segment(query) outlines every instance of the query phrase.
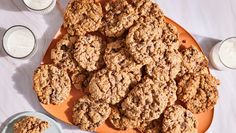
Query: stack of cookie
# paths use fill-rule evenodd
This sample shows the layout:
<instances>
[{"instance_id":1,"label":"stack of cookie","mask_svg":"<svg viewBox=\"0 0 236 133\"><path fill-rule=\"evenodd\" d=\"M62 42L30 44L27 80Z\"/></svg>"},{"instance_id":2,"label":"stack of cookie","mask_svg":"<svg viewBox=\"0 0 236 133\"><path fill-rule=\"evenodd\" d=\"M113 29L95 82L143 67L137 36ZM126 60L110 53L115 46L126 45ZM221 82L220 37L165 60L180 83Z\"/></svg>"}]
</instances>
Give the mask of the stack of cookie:
<instances>
[{"instance_id":1,"label":"stack of cookie","mask_svg":"<svg viewBox=\"0 0 236 133\"><path fill-rule=\"evenodd\" d=\"M83 89L86 95L78 100L73 109L73 123L83 130L93 131L107 120L117 129L122 130L133 128L145 133L168 132L174 133L191 132L197 132L197 120L192 113L201 113L213 108L216 103L218 96L217 86L220 82L212 76L208 70L208 61L206 57L194 47L186 48L180 48L181 45L176 27L170 24L165 22L165 17L158 5L149 0L136 0L130 1L122 0L118 0L107 2L103 8L100 3L93 0L71 0L65 12L63 26L67 29L67 33L57 44L55 48L51 50L51 57L53 64L42 65L35 71L34 80L34 88L40 101L45 104L59 104L67 98L71 89L71 85L78 89ZM179 106L176 101L180 101Z\"/></svg>"}]
</instances>

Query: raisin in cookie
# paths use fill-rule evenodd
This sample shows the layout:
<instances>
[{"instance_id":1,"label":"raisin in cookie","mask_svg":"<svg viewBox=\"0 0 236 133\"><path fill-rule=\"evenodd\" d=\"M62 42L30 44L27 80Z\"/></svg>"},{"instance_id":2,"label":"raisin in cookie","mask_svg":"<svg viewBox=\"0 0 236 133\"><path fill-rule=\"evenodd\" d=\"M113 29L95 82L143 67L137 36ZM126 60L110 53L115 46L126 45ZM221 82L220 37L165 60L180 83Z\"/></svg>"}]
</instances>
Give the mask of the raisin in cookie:
<instances>
[{"instance_id":1,"label":"raisin in cookie","mask_svg":"<svg viewBox=\"0 0 236 133\"><path fill-rule=\"evenodd\" d=\"M51 50L51 58L54 64L58 66L60 68L72 73L76 71L83 71L82 68L81 68L73 57L72 55L72 51L77 38L75 37L71 37L71 36L67 34L57 43L55 48Z\"/></svg>"},{"instance_id":2,"label":"raisin in cookie","mask_svg":"<svg viewBox=\"0 0 236 133\"><path fill-rule=\"evenodd\" d=\"M176 27L169 23L165 23L164 28L163 26L162 38L161 36L163 43L165 43L168 47L169 51L178 50L180 46L179 39L179 35L178 31Z\"/></svg>"},{"instance_id":3,"label":"raisin in cookie","mask_svg":"<svg viewBox=\"0 0 236 133\"><path fill-rule=\"evenodd\" d=\"M197 92L197 88L199 87L200 77L201 76L195 76L192 74L185 74L178 82L178 89L177 93L178 99L179 100L183 102L186 102L195 96Z\"/></svg>"},{"instance_id":4,"label":"raisin in cookie","mask_svg":"<svg viewBox=\"0 0 236 133\"><path fill-rule=\"evenodd\" d=\"M93 32L95 31L101 26L102 22L103 13L101 5L99 2L95 2L95 0L72 0L68 5L64 15L64 27L68 28L67 29L67 32L72 35L84 35L88 32Z\"/></svg>"},{"instance_id":5,"label":"raisin in cookie","mask_svg":"<svg viewBox=\"0 0 236 133\"><path fill-rule=\"evenodd\" d=\"M133 119L138 118L145 121L151 121L155 119L158 119L161 113L163 112L167 105L169 101L168 96L166 93L165 89L166 83L159 82L155 82L151 79L145 76L144 80L133 88L121 104L122 111L124 111L124 113L128 118Z\"/></svg>"},{"instance_id":6,"label":"raisin in cookie","mask_svg":"<svg viewBox=\"0 0 236 133\"><path fill-rule=\"evenodd\" d=\"M109 120L110 122L113 126L114 127L117 129L122 130L130 129L131 128L135 128L139 127L141 122L138 118L136 119L131 119L127 117L117 108L112 108L111 113L109 117Z\"/></svg>"},{"instance_id":7,"label":"raisin in cookie","mask_svg":"<svg viewBox=\"0 0 236 133\"><path fill-rule=\"evenodd\" d=\"M49 123L46 121L44 121L32 116L24 116L24 117L19 119L18 121L14 123L13 128L13 132L16 133L40 133L44 132L48 127L49 129Z\"/></svg>"},{"instance_id":8,"label":"raisin in cookie","mask_svg":"<svg viewBox=\"0 0 236 133\"><path fill-rule=\"evenodd\" d=\"M158 61L153 61L150 63L146 65L146 70L147 74L156 80L163 82L168 82L170 80L174 80L178 74L181 69L182 56L181 55L177 50L175 51L171 51L167 50L163 55L165 56Z\"/></svg>"},{"instance_id":9,"label":"raisin in cookie","mask_svg":"<svg viewBox=\"0 0 236 133\"><path fill-rule=\"evenodd\" d=\"M181 65L181 70L179 74L177 75L182 76L186 73L193 73L204 74L209 73L207 69L208 63L208 61L206 57L197 49L193 47L189 47L191 48L183 49L185 50L181 51L182 55L182 60L183 58Z\"/></svg>"},{"instance_id":10,"label":"raisin in cookie","mask_svg":"<svg viewBox=\"0 0 236 133\"><path fill-rule=\"evenodd\" d=\"M72 119L73 117L73 123L77 126L82 130L93 131L98 127L105 122L105 120L109 117L111 110L111 109L108 104L100 102L95 103L97 102L92 101L87 97L86 96L78 100L78 102L74 105L73 110Z\"/></svg>"},{"instance_id":11,"label":"raisin in cookie","mask_svg":"<svg viewBox=\"0 0 236 133\"><path fill-rule=\"evenodd\" d=\"M197 120L194 116L190 111L183 108L183 107L179 105L175 105L170 107L165 110L164 115L162 127L163 132L168 133L197 133L197 124L198 126Z\"/></svg>"},{"instance_id":12,"label":"raisin in cookie","mask_svg":"<svg viewBox=\"0 0 236 133\"><path fill-rule=\"evenodd\" d=\"M34 90L35 90L40 102L44 104L59 104L63 102L69 95L71 88L71 82L67 72L52 65L42 65L35 71L33 79L34 83Z\"/></svg>"},{"instance_id":13,"label":"raisin in cookie","mask_svg":"<svg viewBox=\"0 0 236 133\"><path fill-rule=\"evenodd\" d=\"M162 29L160 28L156 28L156 26L154 23L153 25L144 23L138 23L130 28L129 31L128 35L126 37L126 42L127 48L130 53L133 57L136 62L138 63L142 63L143 65L147 64L156 59L158 59L162 57L164 52L166 48L165 45L162 45L162 41L160 39L162 33Z\"/></svg>"},{"instance_id":14,"label":"raisin in cookie","mask_svg":"<svg viewBox=\"0 0 236 133\"><path fill-rule=\"evenodd\" d=\"M128 74L123 72L119 72L111 71L106 69L102 69L94 74L88 86L89 91L91 99L95 100L96 101L103 101L107 103L114 104L118 103L120 101L126 96L129 91L129 87L131 83L131 80Z\"/></svg>"},{"instance_id":15,"label":"raisin in cookie","mask_svg":"<svg viewBox=\"0 0 236 133\"><path fill-rule=\"evenodd\" d=\"M108 44L106 50L105 49L104 60L106 65L109 70L112 70L118 72L125 72L131 77L132 83L133 84L135 84L141 80L141 74L142 76L141 69L142 65L135 62L129 54L126 49L124 40L118 40L114 42Z\"/></svg>"},{"instance_id":16,"label":"raisin in cookie","mask_svg":"<svg viewBox=\"0 0 236 133\"><path fill-rule=\"evenodd\" d=\"M117 1L113 1L106 4L105 9L106 14L103 19L103 27L101 28L101 32L105 35L109 37L118 37L122 35L127 29L133 25L134 21L138 19L138 17L133 7L125 0L115 0Z\"/></svg>"},{"instance_id":17,"label":"raisin in cookie","mask_svg":"<svg viewBox=\"0 0 236 133\"><path fill-rule=\"evenodd\" d=\"M210 74L207 74L203 75L196 75L200 77L200 80L199 80L196 94L190 99L185 102L185 105L187 109L194 113L199 113L204 112L213 108L217 101L218 97L218 92L217 87L219 84L219 80L218 80Z\"/></svg>"},{"instance_id":18,"label":"raisin in cookie","mask_svg":"<svg viewBox=\"0 0 236 133\"><path fill-rule=\"evenodd\" d=\"M73 55L78 64L84 69L85 69L88 71L93 71L98 69L103 65L103 61L102 56L104 52L103 52L105 48L104 47L102 40L103 39L99 37L94 35L87 35L85 36L80 36L77 41L75 45L75 47L73 51L74 54Z\"/></svg>"},{"instance_id":19,"label":"raisin in cookie","mask_svg":"<svg viewBox=\"0 0 236 133\"><path fill-rule=\"evenodd\" d=\"M81 72L76 72L72 74L71 77L71 81L75 88L78 89L85 89L88 85L92 77L93 73L94 72L87 72L79 73Z\"/></svg>"},{"instance_id":20,"label":"raisin in cookie","mask_svg":"<svg viewBox=\"0 0 236 133\"><path fill-rule=\"evenodd\" d=\"M133 6L137 14L142 17L143 16L150 16L155 17L158 21L159 19L160 23L164 23L164 14L160 8L158 4L155 3L151 0L132 0L131 3Z\"/></svg>"},{"instance_id":21,"label":"raisin in cookie","mask_svg":"<svg viewBox=\"0 0 236 133\"><path fill-rule=\"evenodd\" d=\"M162 133L162 122L163 118L162 114L159 118L148 122L142 122L138 128L137 129L142 133Z\"/></svg>"}]
</instances>

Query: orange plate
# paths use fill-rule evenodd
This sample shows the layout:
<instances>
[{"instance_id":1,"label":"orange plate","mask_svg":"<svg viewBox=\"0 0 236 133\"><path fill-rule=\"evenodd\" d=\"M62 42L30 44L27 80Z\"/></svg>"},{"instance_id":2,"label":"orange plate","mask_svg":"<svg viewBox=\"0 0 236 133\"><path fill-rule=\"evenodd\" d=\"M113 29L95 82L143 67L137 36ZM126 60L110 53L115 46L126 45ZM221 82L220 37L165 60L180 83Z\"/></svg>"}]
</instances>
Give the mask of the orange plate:
<instances>
[{"instance_id":1,"label":"orange plate","mask_svg":"<svg viewBox=\"0 0 236 133\"><path fill-rule=\"evenodd\" d=\"M72 125L72 110L73 106L77 99L81 98L84 95L82 91L72 88L70 95L66 101L59 105L49 105L41 104L44 109L49 113L55 117L68 124ZM202 51L199 45L198 44L194 39L186 30L176 23L170 19L166 17L166 21L177 27L178 31L180 34L180 40L186 40L186 43L183 43L184 47L188 47L192 45L196 47L201 51ZM198 130L199 133L204 133L209 127L212 121L213 115L214 110L213 109L206 112L196 115L197 118L199 123ZM51 49L55 47L56 44L62 37L66 32L65 29L61 28L60 29L55 36L50 45L43 59L42 65L43 64L48 64L52 63L50 56ZM120 131L113 129L107 121L106 123L99 127L96 131L99 133L138 133L138 131L131 129L124 131Z\"/></svg>"}]
</instances>

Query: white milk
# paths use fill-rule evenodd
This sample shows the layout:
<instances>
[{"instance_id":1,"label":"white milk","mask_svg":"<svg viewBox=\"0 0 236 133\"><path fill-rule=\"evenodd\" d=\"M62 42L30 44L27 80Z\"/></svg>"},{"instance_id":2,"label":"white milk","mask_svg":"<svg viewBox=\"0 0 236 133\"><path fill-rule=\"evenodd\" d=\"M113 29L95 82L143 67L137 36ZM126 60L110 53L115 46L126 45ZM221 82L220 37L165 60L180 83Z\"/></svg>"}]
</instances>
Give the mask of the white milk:
<instances>
[{"instance_id":1,"label":"white milk","mask_svg":"<svg viewBox=\"0 0 236 133\"><path fill-rule=\"evenodd\" d=\"M56 0L23 0L25 4L28 8L30 11L41 14L46 14L52 11L54 8L56 4Z\"/></svg>"},{"instance_id":2,"label":"white milk","mask_svg":"<svg viewBox=\"0 0 236 133\"><path fill-rule=\"evenodd\" d=\"M220 70L226 70L230 68L235 69L236 69L236 38L229 38L224 41L220 42L213 47L210 53L210 58L212 65L216 68Z\"/></svg>"},{"instance_id":3,"label":"white milk","mask_svg":"<svg viewBox=\"0 0 236 133\"><path fill-rule=\"evenodd\" d=\"M13 57L18 58L23 58L29 55L34 50L36 41L34 36L32 32L28 29L25 27L20 26L16 26L9 29L5 34L3 40L3 47L7 54Z\"/></svg>"},{"instance_id":4,"label":"white milk","mask_svg":"<svg viewBox=\"0 0 236 133\"><path fill-rule=\"evenodd\" d=\"M224 41L219 50L219 56L223 64L227 66L227 67L234 68L236 69L236 38L233 38L229 39L225 41Z\"/></svg>"},{"instance_id":5,"label":"white milk","mask_svg":"<svg viewBox=\"0 0 236 133\"><path fill-rule=\"evenodd\" d=\"M29 7L36 10L41 10L46 8L49 7L53 0L24 0L25 4Z\"/></svg>"}]
</instances>

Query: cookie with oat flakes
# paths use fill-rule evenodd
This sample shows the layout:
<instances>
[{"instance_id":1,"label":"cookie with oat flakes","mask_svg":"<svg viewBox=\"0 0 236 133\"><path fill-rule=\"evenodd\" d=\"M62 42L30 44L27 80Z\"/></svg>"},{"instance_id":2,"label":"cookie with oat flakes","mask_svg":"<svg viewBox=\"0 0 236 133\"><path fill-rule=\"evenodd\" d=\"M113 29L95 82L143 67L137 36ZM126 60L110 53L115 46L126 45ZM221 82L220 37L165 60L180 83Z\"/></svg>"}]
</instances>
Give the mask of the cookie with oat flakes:
<instances>
[{"instance_id":1,"label":"cookie with oat flakes","mask_svg":"<svg viewBox=\"0 0 236 133\"><path fill-rule=\"evenodd\" d=\"M193 113L179 105L176 105L169 107L165 110L164 115L162 127L162 131L166 133L197 133L197 127L198 125L197 120L193 114Z\"/></svg>"},{"instance_id":2,"label":"cookie with oat flakes","mask_svg":"<svg viewBox=\"0 0 236 133\"><path fill-rule=\"evenodd\" d=\"M108 119L113 126L114 127L117 129L122 130L124 130L132 128L136 128L140 126L140 122L141 122L138 118L136 119L131 119L125 116L122 112L122 111L119 110L118 107L114 107L116 108L112 108L111 113Z\"/></svg>"},{"instance_id":3,"label":"cookie with oat flakes","mask_svg":"<svg viewBox=\"0 0 236 133\"><path fill-rule=\"evenodd\" d=\"M142 133L162 133L162 124L163 116L162 114L159 118L148 122L142 122L138 128L137 129Z\"/></svg>"},{"instance_id":4,"label":"cookie with oat flakes","mask_svg":"<svg viewBox=\"0 0 236 133\"><path fill-rule=\"evenodd\" d=\"M76 71L83 71L83 69L79 66L74 58L73 59L72 53L74 46L75 43L77 39L77 37L69 36L71 35L65 34L62 39L56 44L55 49L54 47L51 51L51 59L54 64L60 68L65 70L71 73L75 72Z\"/></svg>"},{"instance_id":5,"label":"cookie with oat flakes","mask_svg":"<svg viewBox=\"0 0 236 133\"><path fill-rule=\"evenodd\" d=\"M69 95L71 88L71 82L69 77L66 71L59 69L53 65L42 65L35 71L33 79L34 83L34 89L37 95L40 102L44 104L59 104L66 100Z\"/></svg>"},{"instance_id":6,"label":"cookie with oat flakes","mask_svg":"<svg viewBox=\"0 0 236 133\"><path fill-rule=\"evenodd\" d=\"M210 74L206 74L202 75L195 75L200 77L200 79L198 83L197 81L198 85L196 94L191 98L192 99L186 100L188 101L184 103L186 108L189 110L194 113L198 113L205 112L208 110L212 109L216 103L218 99L218 92L217 87L220 83L220 81L215 78L215 77Z\"/></svg>"},{"instance_id":7,"label":"cookie with oat flakes","mask_svg":"<svg viewBox=\"0 0 236 133\"><path fill-rule=\"evenodd\" d=\"M33 116L23 116L25 117L21 118L14 123L13 126L13 132L16 133L42 133L50 126L49 123Z\"/></svg>"},{"instance_id":8,"label":"cookie with oat flakes","mask_svg":"<svg viewBox=\"0 0 236 133\"><path fill-rule=\"evenodd\" d=\"M74 58L77 62L79 66L88 71L93 71L98 69L102 67L104 63L103 58L104 57L102 57L104 53L105 45L103 42L101 37L94 35L87 35L85 36L80 36L75 44L73 51L73 56Z\"/></svg>"},{"instance_id":9,"label":"cookie with oat flakes","mask_svg":"<svg viewBox=\"0 0 236 133\"><path fill-rule=\"evenodd\" d=\"M166 82L170 80L174 80L179 72L181 68L182 57L180 53L176 50L177 51L170 51L168 50L162 55L165 56L158 61L152 62L146 65L146 70L147 74L156 80Z\"/></svg>"},{"instance_id":10,"label":"cookie with oat flakes","mask_svg":"<svg viewBox=\"0 0 236 133\"><path fill-rule=\"evenodd\" d=\"M105 69L101 69L103 70L100 70L94 74L88 86L88 89L90 94L90 98L96 101L103 101L107 103L114 104L118 103L127 95L129 91L129 87L131 83L131 79L127 73L123 72L118 72L112 71Z\"/></svg>"},{"instance_id":11,"label":"cookie with oat flakes","mask_svg":"<svg viewBox=\"0 0 236 133\"><path fill-rule=\"evenodd\" d=\"M181 70L179 74L178 74L180 77L184 75L186 73L192 73L203 74L207 74L210 72L207 69L208 65L208 61L204 54L202 53L196 48L192 46L188 48L181 51L182 57Z\"/></svg>"},{"instance_id":12,"label":"cookie with oat flakes","mask_svg":"<svg viewBox=\"0 0 236 133\"><path fill-rule=\"evenodd\" d=\"M91 131L95 131L96 128L103 124L108 117L109 117L111 110L111 109L107 103L97 102L92 101L86 96L84 97L79 99L76 103L73 108L73 113L72 115L73 123L77 126L82 130Z\"/></svg>"},{"instance_id":13,"label":"cookie with oat flakes","mask_svg":"<svg viewBox=\"0 0 236 133\"><path fill-rule=\"evenodd\" d=\"M161 42L160 38L162 34L162 29L160 28L155 28L155 25L152 25L144 23L138 23L131 27L127 36L126 37L126 42L127 48L129 52L133 57L136 62L144 65L149 63L162 57L164 52L166 48L165 45L162 45L162 40Z\"/></svg>"},{"instance_id":14,"label":"cookie with oat flakes","mask_svg":"<svg viewBox=\"0 0 236 133\"><path fill-rule=\"evenodd\" d=\"M144 121L151 121L160 117L160 115L164 110L168 104L169 100L169 97L165 88L168 84L161 82L156 82L151 79L147 77L145 77L142 82L136 85L130 92L121 104L121 108L124 112L125 116L131 119L139 118L140 119Z\"/></svg>"},{"instance_id":15,"label":"cookie with oat flakes","mask_svg":"<svg viewBox=\"0 0 236 133\"><path fill-rule=\"evenodd\" d=\"M112 1L106 4L105 9L106 14L105 15L103 19L103 25L101 29L100 30L102 33L108 37L119 37L129 28L133 25L134 21L138 19L138 16L135 11L133 7L125 0L114 0L116 1Z\"/></svg>"},{"instance_id":16,"label":"cookie with oat flakes","mask_svg":"<svg viewBox=\"0 0 236 133\"><path fill-rule=\"evenodd\" d=\"M72 35L84 35L88 32L93 32L99 29L100 26L101 28L102 23L103 13L102 8L100 3L95 1L96 0L71 0L68 5L64 15L64 22L63 26L67 28L67 32Z\"/></svg>"},{"instance_id":17,"label":"cookie with oat flakes","mask_svg":"<svg viewBox=\"0 0 236 133\"><path fill-rule=\"evenodd\" d=\"M114 42L108 44L106 50L105 49L104 60L106 65L108 69L113 71L120 72L125 72L131 77L132 83L133 84L135 84L141 80L142 73L141 72L142 65L135 62L131 56L129 54L126 49L124 40L118 40Z\"/></svg>"},{"instance_id":18,"label":"cookie with oat flakes","mask_svg":"<svg viewBox=\"0 0 236 133\"><path fill-rule=\"evenodd\" d=\"M201 76L195 76L192 74L184 74L186 75L182 76L178 82L178 89L177 93L178 99L179 100L183 102L186 102L195 96L197 92L197 88L199 87L200 77Z\"/></svg>"}]
</instances>

